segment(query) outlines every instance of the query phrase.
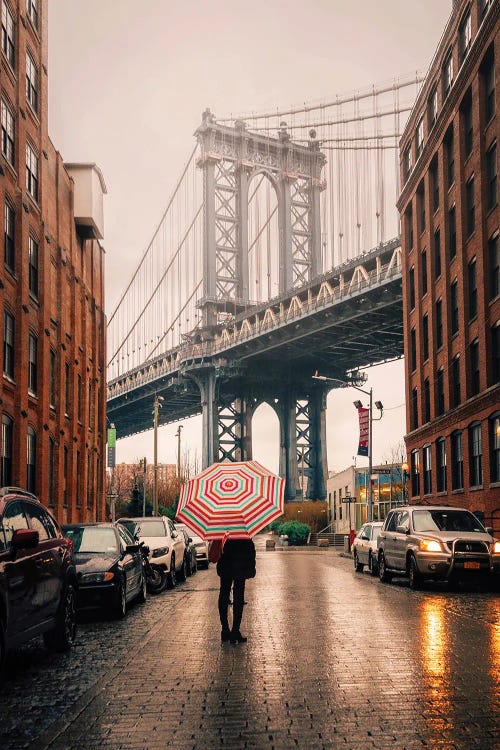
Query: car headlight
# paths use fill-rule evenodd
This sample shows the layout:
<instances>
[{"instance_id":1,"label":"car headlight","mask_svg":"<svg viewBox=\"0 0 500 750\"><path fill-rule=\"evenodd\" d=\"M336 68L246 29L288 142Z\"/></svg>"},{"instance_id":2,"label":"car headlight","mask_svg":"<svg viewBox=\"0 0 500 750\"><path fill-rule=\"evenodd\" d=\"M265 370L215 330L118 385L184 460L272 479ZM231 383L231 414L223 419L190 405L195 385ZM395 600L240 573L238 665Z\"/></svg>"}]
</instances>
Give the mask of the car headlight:
<instances>
[{"instance_id":1,"label":"car headlight","mask_svg":"<svg viewBox=\"0 0 500 750\"><path fill-rule=\"evenodd\" d=\"M500 554L500 541L494 541L491 547L492 554Z\"/></svg>"},{"instance_id":2,"label":"car headlight","mask_svg":"<svg viewBox=\"0 0 500 750\"><path fill-rule=\"evenodd\" d=\"M152 558L155 558L163 556L167 554L170 548L166 547L161 547L163 548L157 548L153 550L152 551Z\"/></svg>"},{"instance_id":3,"label":"car headlight","mask_svg":"<svg viewBox=\"0 0 500 750\"><path fill-rule=\"evenodd\" d=\"M419 540L419 547L420 551L433 552L442 552L443 550L442 546L439 541L433 540Z\"/></svg>"},{"instance_id":4,"label":"car headlight","mask_svg":"<svg viewBox=\"0 0 500 750\"><path fill-rule=\"evenodd\" d=\"M109 571L105 572L91 573L85 573L80 576L80 581L84 583L97 582L106 582L111 581L114 577L114 573Z\"/></svg>"}]
</instances>

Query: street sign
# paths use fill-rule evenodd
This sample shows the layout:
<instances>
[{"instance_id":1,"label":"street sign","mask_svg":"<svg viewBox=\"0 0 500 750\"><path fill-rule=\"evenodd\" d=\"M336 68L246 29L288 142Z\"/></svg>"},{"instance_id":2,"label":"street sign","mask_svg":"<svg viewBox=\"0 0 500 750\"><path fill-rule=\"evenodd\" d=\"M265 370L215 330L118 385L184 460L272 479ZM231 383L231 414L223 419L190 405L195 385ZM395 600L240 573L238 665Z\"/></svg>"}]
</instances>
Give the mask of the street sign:
<instances>
[{"instance_id":1,"label":"street sign","mask_svg":"<svg viewBox=\"0 0 500 750\"><path fill-rule=\"evenodd\" d=\"M346 496L342 498L341 499L342 503L354 503L356 502L356 498L352 496Z\"/></svg>"}]
</instances>

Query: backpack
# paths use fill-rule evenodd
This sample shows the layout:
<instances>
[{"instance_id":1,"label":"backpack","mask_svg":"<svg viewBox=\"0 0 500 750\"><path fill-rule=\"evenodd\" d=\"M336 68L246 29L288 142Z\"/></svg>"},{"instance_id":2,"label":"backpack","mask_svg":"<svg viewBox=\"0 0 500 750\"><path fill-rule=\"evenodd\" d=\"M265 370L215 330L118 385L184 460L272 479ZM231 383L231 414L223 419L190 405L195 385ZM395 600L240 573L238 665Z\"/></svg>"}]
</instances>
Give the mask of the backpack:
<instances>
[{"instance_id":1,"label":"backpack","mask_svg":"<svg viewBox=\"0 0 500 750\"><path fill-rule=\"evenodd\" d=\"M221 557L222 553L222 539L214 539L209 544L208 557L209 561L213 563L217 563Z\"/></svg>"}]
</instances>

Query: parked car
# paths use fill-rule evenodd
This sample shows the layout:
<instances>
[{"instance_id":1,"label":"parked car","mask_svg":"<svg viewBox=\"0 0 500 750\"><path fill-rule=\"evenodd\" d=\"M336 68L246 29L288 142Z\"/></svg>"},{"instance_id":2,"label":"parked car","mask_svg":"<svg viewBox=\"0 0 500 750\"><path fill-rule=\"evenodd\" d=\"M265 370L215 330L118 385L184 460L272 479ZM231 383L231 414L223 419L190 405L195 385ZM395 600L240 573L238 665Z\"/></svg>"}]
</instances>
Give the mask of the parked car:
<instances>
[{"instance_id":1,"label":"parked car","mask_svg":"<svg viewBox=\"0 0 500 750\"><path fill-rule=\"evenodd\" d=\"M177 532L171 519L165 516L121 518L117 521L126 527L133 537L145 543L150 548L150 563L160 571L163 577L164 584L172 588L176 585L177 580L186 580L187 572L184 556L184 537Z\"/></svg>"},{"instance_id":2,"label":"parked car","mask_svg":"<svg viewBox=\"0 0 500 750\"><path fill-rule=\"evenodd\" d=\"M193 545L196 551L197 563L197 568L203 567L208 569L209 565L208 550L208 542L197 535L192 533L191 536Z\"/></svg>"},{"instance_id":3,"label":"parked car","mask_svg":"<svg viewBox=\"0 0 500 750\"><path fill-rule=\"evenodd\" d=\"M63 532L73 544L77 578L77 609L99 608L109 610L114 616L121 618L125 616L128 603L135 599L141 602L146 602L146 579L144 574L142 553L137 543L126 529L118 524L106 523L79 523L62 526Z\"/></svg>"},{"instance_id":4,"label":"parked car","mask_svg":"<svg viewBox=\"0 0 500 750\"><path fill-rule=\"evenodd\" d=\"M174 524L175 529L183 535L185 542L185 548L184 553L186 561L187 573L189 576L197 572L197 560L196 549L193 543L190 530L183 524Z\"/></svg>"},{"instance_id":5,"label":"parked car","mask_svg":"<svg viewBox=\"0 0 500 750\"><path fill-rule=\"evenodd\" d=\"M368 522L363 525L355 536L352 547L354 566L356 572L362 572L366 564L370 572L374 576L378 574L377 542L380 531L384 522L376 522Z\"/></svg>"},{"instance_id":6,"label":"parked car","mask_svg":"<svg viewBox=\"0 0 500 750\"><path fill-rule=\"evenodd\" d=\"M408 576L411 588L418 589L426 578L453 583L469 579L486 579L497 584L500 577L500 542L492 537L493 529L486 529L474 514L465 509L442 506L407 506L391 510L386 518L378 539L379 579L384 582L389 582L394 574Z\"/></svg>"},{"instance_id":7,"label":"parked car","mask_svg":"<svg viewBox=\"0 0 500 750\"><path fill-rule=\"evenodd\" d=\"M32 494L15 487L2 487L0 491L0 671L4 663L7 651L26 642L34 637L42 634L48 650L61 651L68 650L74 644L76 633L75 597L76 574L71 544L64 536L59 525L48 509Z\"/></svg>"}]
</instances>

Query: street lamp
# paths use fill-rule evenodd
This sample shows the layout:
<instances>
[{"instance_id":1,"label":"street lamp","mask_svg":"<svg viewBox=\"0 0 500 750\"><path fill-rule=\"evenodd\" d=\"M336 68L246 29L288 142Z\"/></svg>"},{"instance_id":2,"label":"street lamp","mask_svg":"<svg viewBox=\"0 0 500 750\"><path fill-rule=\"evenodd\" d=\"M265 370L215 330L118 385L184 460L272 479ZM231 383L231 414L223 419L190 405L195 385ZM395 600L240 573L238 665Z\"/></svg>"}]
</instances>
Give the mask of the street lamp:
<instances>
[{"instance_id":1,"label":"street lamp","mask_svg":"<svg viewBox=\"0 0 500 750\"><path fill-rule=\"evenodd\" d=\"M184 425L180 424L175 434L178 440L177 453L177 475L179 482L181 477L181 431Z\"/></svg>"},{"instance_id":2,"label":"street lamp","mask_svg":"<svg viewBox=\"0 0 500 750\"><path fill-rule=\"evenodd\" d=\"M381 401L376 401L375 406L380 412L380 416L376 418L373 417L373 397L372 388L368 391L363 389L351 382L320 375L316 372L312 379L331 382L337 382L345 386L351 386L360 392L369 396L369 429L368 448L369 470L369 482L367 496L367 521L373 521L373 515L372 472L373 462L372 439L373 425L373 420L377 421L381 419L383 415L383 405ZM363 408L363 404L360 400L356 400L353 405L358 409Z\"/></svg>"},{"instance_id":3,"label":"street lamp","mask_svg":"<svg viewBox=\"0 0 500 750\"><path fill-rule=\"evenodd\" d=\"M402 488L402 492L403 504L406 505L408 501L407 498L407 493L408 471L409 466L407 462L403 461L401 465L402 475L402 481L403 485Z\"/></svg>"},{"instance_id":4,"label":"street lamp","mask_svg":"<svg viewBox=\"0 0 500 750\"><path fill-rule=\"evenodd\" d=\"M154 440L154 456L153 479L153 515L158 515L157 476L158 463L157 458L157 442L158 420L158 412L164 399L162 396L155 394L153 414Z\"/></svg>"}]
</instances>

